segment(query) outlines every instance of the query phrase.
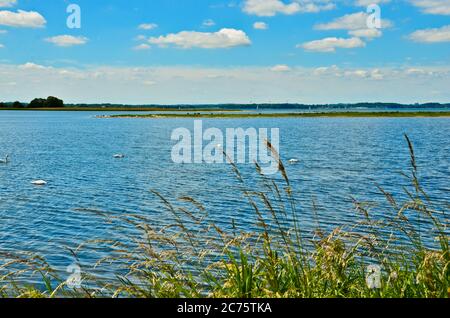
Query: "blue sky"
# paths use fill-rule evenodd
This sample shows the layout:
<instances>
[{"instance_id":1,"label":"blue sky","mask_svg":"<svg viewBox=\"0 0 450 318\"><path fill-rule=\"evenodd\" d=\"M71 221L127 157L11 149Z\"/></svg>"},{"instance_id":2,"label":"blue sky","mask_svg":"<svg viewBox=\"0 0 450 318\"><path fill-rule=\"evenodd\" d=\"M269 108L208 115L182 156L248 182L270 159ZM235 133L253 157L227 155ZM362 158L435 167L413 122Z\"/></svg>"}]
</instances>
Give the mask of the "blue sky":
<instances>
[{"instance_id":1,"label":"blue sky","mask_svg":"<svg viewBox=\"0 0 450 318\"><path fill-rule=\"evenodd\" d=\"M0 0L0 81L0 100L29 100L37 96L57 95L70 102L157 103L161 104L234 102L238 103L269 102L330 103L337 102L380 101L404 102L450 101L450 0L438 0L204 0L97 0L49 1L27 0ZM66 11L69 4L77 4L81 10L81 29L70 29L66 22L69 15ZM370 28L367 22L369 4L377 4L381 11L381 28Z\"/></svg>"}]
</instances>

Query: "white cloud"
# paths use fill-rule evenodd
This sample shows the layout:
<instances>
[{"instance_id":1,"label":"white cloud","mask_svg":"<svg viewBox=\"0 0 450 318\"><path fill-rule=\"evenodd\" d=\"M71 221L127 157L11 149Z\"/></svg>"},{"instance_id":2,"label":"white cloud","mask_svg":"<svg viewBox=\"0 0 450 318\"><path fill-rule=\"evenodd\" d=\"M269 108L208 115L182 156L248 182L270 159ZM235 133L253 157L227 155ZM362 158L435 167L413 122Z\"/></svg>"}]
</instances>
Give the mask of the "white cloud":
<instances>
[{"instance_id":1,"label":"white cloud","mask_svg":"<svg viewBox=\"0 0 450 318\"><path fill-rule=\"evenodd\" d=\"M409 102L435 101L448 102L450 98L450 67L445 65L436 66L416 65L412 71L409 67L359 68L328 66L316 68L294 67L284 76L271 70L271 66L251 67L219 67L215 68L182 66L135 67L91 66L79 67L50 67L36 64L31 62L23 65L0 64L0 83L17 83L17 86L12 86L2 91L2 100L19 100L28 101L37 96L58 96L68 103L79 102L100 102L142 104L156 103L161 104L203 103L284 102L315 103L343 103L364 101ZM325 86L327 93L323 93Z\"/></svg>"},{"instance_id":2,"label":"white cloud","mask_svg":"<svg viewBox=\"0 0 450 318\"><path fill-rule=\"evenodd\" d=\"M0 0L0 7L12 7L17 4L17 0Z\"/></svg>"},{"instance_id":3,"label":"white cloud","mask_svg":"<svg viewBox=\"0 0 450 318\"><path fill-rule=\"evenodd\" d=\"M367 78L369 74L368 71L364 70L350 70L352 71L347 71L343 74L347 77Z\"/></svg>"},{"instance_id":4,"label":"white cloud","mask_svg":"<svg viewBox=\"0 0 450 318\"><path fill-rule=\"evenodd\" d=\"M361 39L356 37L348 38L342 38L330 37L324 39L312 41L297 45L298 48L302 48L306 50L306 51L315 52L334 53L337 48L341 48L348 49L353 48L364 47L365 43Z\"/></svg>"},{"instance_id":5,"label":"white cloud","mask_svg":"<svg viewBox=\"0 0 450 318\"><path fill-rule=\"evenodd\" d=\"M332 10L336 8L336 5L330 0L295 0L300 6L300 12L307 13L317 13L323 11L327 11Z\"/></svg>"},{"instance_id":6,"label":"white cloud","mask_svg":"<svg viewBox=\"0 0 450 318\"><path fill-rule=\"evenodd\" d=\"M371 78L375 80L383 80L385 77L381 70L377 69L373 69L370 74L370 78Z\"/></svg>"},{"instance_id":7,"label":"white cloud","mask_svg":"<svg viewBox=\"0 0 450 318\"><path fill-rule=\"evenodd\" d=\"M215 26L216 23L211 19L206 19L208 20L203 21L202 25L205 27L210 27Z\"/></svg>"},{"instance_id":8,"label":"white cloud","mask_svg":"<svg viewBox=\"0 0 450 318\"><path fill-rule=\"evenodd\" d=\"M376 29L361 29L357 30L352 30L348 32L350 36L362 38L369 39L377 38L382 36L382 32L380 30Z\"/></svg>"},{"instance_id":9,"label":"white cloud","mask_svg":"<svg viewBox=\"0 0 450 318\"><path fill-rule=\"evenodd\" d=\"M388 3L392 0L356 0L355 3L356 6L359 6L366 7L373 4L381 4Z\"/></svg>"},{"instance_id":10,"label":"white cloud","mask_svg":"<svg viewBox=\"0 0 450 318\"><path fill-rule=\"evenodd\" d=\"M246 46L252 44L246 33L240 30L224 28L217 32L206 32L184 31L174 34L170 34L163 36L149 38L149 43L157 45L161 47L166 47L172 45L176 47L185 49L194 48L212 49L221 48L227 48L239 46Z\"/></svg>"},{"instance_id":11,"label":"white cloud","mask_svg":"<svg viewBox=\"0 0 450 318\"><path fill-rule=\"evenodd\" d=\"M405 69L405 73L408 75L423 75L427 74L427 71L424 70L419 68L410 68L406 70Z\"/></svg>"},{"instance_id":12,"label":"white cloud","mask_svg":"<svg viewBox=\"0 0 450 318\"><path fill-rule=\"evenodd\" d=\"M48 42L52 43L57 46L62 47L69 47L79 45L83 45L87 43L88 39L85 37L79 36L77 37L69 35L59 35L61 36L56 36L45 39Z\"/></svg>"},{"instance_id":13,"label":"white cloud","mask_svg":"<svg viewBox=\"0 0 450 318\"><path fill-rule=\"evenodd\" d=\"M323 23L315 25L315 30L347 30L349 35L353 38L363 38L369 40L380 37L384 34L382 32L380 29L370 28L368 26L368 19L370 15L364 12L358 12L356 13L348 14L335 19L328 23ZM381 23L382 28L387 28L392 26L393 24L391 21L383 19Z\"/></svg>"},{"instance_id":14,"label":"white cloud","mask_svg":"<svg viewBox=\"0 0 450 318\"><path fill-rule=\"evenodd\" d=\"M158 27L158 25L154 23L143 23L138 26L138 29L143 30L152 30Z\"/></svg>"},{"instance_id":15,"label":"white cloud","mask_svg":"<svg viewBox=\"0 0 450 318\"><path fill-rule=\"evenodd\" d=\"M244 4L243 11L248 14L259 16L268 16L266 17L274 16L280 14L290 15L302 12L305 13L316 13L321 11L330 10L335 8L335 4L329 0L290 0L290 2L286 2L281 0L246 0Z\"/></svg>"},{"instance_id":16,"label":"white cloud","mask_svg":"<svg viewBox=\"0 0 450 318\"><path fill-rule=\"evenodd\" d=\"M13 27L36 28L44 27L46 23L45 19L42 15L37 12L31 11L27 11L19 10L16 12L4 10L0 12L0 25L3 25Z\"/></svg>"},{"instance_id":17,"label":"white cloud","mask_svg":"<svg viewBox=\"0 0 450 318\"><path fill-rule=\"evenodd\" d=\"M48 68L42 65L37 64L30 62L28 62L24 64L18 66L19 69L26 70L42 70Z\"/></svg>"},{"instance_id":18,"label":"white cloud","mask_svg":"<svg viewBox=\"0 0 450 318\"><path fill-rule=\"evenodd\" d=\"M270 68L271 71L276 72L287 72L291 71L291 69L288 65L280 64L281 65L276 65Z\"/></svg>"},{"instance_id":19,"label":"white cloud","mask_svg":"<svg viewBox=\"0 0 450 318\"><path fill-rule=\"evenodd\" d=\"M315 25L315 30L359 30L368 28L367 22L369 14L362 12L356 12L358 13L349 14L345 15L334 20L332 22L319 24ZM389 20L382 20L382 28L387 28L393 25Z\"/></svg>"},{"instance_id":20,"label":"white cloud","mask_svg":"<svg viewBox=\"0 0 450 318\"><path fill-rule=\"evenodd\" d=\"M148 50L152 47L150 45L146 44L140 44L132 48L135 50Z\"/></svg>"},{"instance_id":21,"label":"white cloud","mask_svg":"<svg viewBox=\"0 0 450 318\"><path fill-rule=\"evenodd\" d=\"M0 48L4 48L4 45L2 44L0 44Z\"/></svg>"},{"instance_id":22,"label":"white cloud","mask_svg":"<svg viewBox=\"0 0 450 318\"><path fill-rule=\"evenodd\" d=\"M427 43L429 43L450 42L450 25L448 25L440 28L436 28L428 29L418 30L409 35L409 39L416 42Z\"/></svg>"},{"instance_id":23,"label":"white cloud","mask_svg":"<svg viewBox=\"0 0 450 318\"><path fill-rule=\"evenodd\" d=\"M243 11L249 14L260 16L273 16L279 13L282 14L291 15L296 13L300 11L300 6L298 3L294 2L287 4L282 1L278 0L245 0Z\"/></svg>"},{"instance_id":24,"label":"white cloud","mask_svg":"<svg viewBox=\"0 0 450 318\"><path fill-rule=\"evenodd\" d=\"M253 24L253 28L259 30L266 30L268 29L268 25L264 22L256 22Z\"/></svg>"},{"instance_id":25,"label":"white cloud","mask_svg":"<svg viewBox=\"0 0 450 318\"><path fill-rule=\"evenodd\" d=\"M313 75L318 76L327 75L340 76L340 70L338 66L334 65L330 66L326 66L315 68L313 71Z\"/></svg>"},{"instance_id":26,"label":"white cloud","mask_svg":"<svg viewBox=\"0 0 450 318\"><path fill-rule=\"evenodd\" d=\"M410 0L411 3L422 10L422 12L429 14L442 15L450 15L450 0Z\"/></svg>"}]
</instances>

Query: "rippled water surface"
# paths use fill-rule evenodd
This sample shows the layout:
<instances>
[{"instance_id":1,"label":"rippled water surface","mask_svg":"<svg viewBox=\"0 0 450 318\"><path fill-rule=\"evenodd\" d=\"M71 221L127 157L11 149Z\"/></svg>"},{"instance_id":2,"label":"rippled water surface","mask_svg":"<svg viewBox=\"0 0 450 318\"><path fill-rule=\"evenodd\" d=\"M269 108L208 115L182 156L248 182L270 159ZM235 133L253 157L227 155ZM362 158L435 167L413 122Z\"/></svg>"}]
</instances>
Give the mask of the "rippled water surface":
<instances>
[{"instance_id":1,"label":"rippled water surface","mask_svg":"<svg viewBox=\"0 0 450 318\"><path fill-rule=\"evenodd\" d=\"M179 127L193 128L193 119L97 119L92 112L17 112L1 111L0 116L0 158L7 154L11 154L11 164L0 166L0 251L34 251L44 256L55 266L67 266L73 262L73 257L63 246L74 247L85 240L110 237L114 230L87 209L122 214L135 213L149 217L157 224L169 223L171 218L158 199L149 190L154 188L170 199L188 195L204 203L213 218L223 224L228 224L233 217L249 228L253 226L249 215L253 213L239 193L236 179L228 165L177 165L171 162L171 150L174 143L170 138L173 129ZM445 203L450 201L450 120L446 118L263 118L259 119L203 119L204 128L215 127L222 129L237 127L280 128L281 142L281 155L284 160L299 158L301 163L287 167L296 198L304 212L303 221L307 227L315 224L310 215L312 200L316 202L320 223L330 227L351 221L354 214L351 197L363 200L382 200L376 188L377 183L398 196L405 181L398 173L409 169L409 156L403 134L407 133L414 142L423 186L434 201ZM251 184L255 174L252 165L243 165L239 167ZM44 178L48 183L45 187L32 186L31 181ZM113 159L115 153L126 153L125 159Z\"/></svg>"}]
</instances>

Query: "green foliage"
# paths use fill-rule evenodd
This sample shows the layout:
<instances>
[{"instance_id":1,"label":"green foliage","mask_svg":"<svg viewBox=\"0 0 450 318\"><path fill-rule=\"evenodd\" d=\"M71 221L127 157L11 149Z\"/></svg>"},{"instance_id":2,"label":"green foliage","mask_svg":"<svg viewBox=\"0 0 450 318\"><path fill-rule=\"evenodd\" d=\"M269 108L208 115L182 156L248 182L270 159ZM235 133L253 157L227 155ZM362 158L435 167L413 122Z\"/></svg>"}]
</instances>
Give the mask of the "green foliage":
<instances>
[{"instance_id":1,"label":"green foliage","mask_svg":"<svg viewBox=\"0 0 450 318\"><path fill-rule=\"evenodd\" d=\"M28 108L60 108L64 107L64 103L62 100L52 96L49 96L47 99L37 98L31 101L29 105L28 104Z\"/></svg>"},{"instance_id":2,"label":"green foliage","mask_svg":"<svg viewBox=\"0 0 450 318\"><path fill-rule=\"evenodd\" d=\"M16 101L12 103L12 107L15 108L22 108L23 106L23 104L18 101Z\"/></svg>"}]
</instances>

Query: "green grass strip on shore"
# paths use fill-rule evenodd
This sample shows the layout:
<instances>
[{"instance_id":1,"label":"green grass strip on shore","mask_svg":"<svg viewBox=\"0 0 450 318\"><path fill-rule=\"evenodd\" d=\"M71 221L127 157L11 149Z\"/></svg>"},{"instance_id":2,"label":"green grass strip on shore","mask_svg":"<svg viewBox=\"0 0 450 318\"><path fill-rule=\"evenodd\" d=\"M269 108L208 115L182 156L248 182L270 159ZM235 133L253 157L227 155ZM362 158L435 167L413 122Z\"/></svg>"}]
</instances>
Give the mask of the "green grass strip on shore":
<instances>
[{"instance_id":1,"label":"green grass strip on shore","mask_svg":"<svg viewBox=\"0 0 450 318\"><path fill-rule=\"evenodd\" d=\"M97 117L104 118L291 118L306 118L329 117L357 118L378 117L382 118L385 117L404 118L411 117L450 117L450 112L430 112L425 112L331 112L309 113L184 113L186 114L178 113L144 114L124 114L101 116Z\"/></svg>"}]
</instances>

